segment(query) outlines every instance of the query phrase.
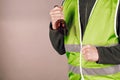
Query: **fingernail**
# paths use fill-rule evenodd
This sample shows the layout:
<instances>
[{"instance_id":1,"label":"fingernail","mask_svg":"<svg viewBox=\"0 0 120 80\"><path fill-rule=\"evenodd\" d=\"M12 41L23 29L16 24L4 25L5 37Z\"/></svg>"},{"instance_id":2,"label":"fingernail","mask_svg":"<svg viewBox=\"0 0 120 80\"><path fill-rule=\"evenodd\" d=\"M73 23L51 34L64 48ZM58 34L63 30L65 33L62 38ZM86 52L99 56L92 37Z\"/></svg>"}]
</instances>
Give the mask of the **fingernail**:
<instances>
[{"instance_id":1,"label":"fingernail","mask_svg":"<svg viewBox=\"0 0 120 80\"><path fill-rule=\"evenodd\" d=\"M60 7L58 5L54 5L54 9L56 7Z\"/></svg>"}]
</instances>

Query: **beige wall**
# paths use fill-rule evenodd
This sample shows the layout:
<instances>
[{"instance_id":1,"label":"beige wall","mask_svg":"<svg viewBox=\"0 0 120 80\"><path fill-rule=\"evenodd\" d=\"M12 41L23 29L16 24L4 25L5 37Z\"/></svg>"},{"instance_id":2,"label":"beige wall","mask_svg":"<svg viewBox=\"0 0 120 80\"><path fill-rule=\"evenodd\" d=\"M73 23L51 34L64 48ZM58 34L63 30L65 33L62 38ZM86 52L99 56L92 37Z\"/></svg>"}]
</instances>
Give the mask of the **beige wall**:
<instances>
[{"instance_id":1,"label":"beige wall","mask_svg":"<svg viewBox=\"0 0 120 80\"><path fill-rule=\"evenodd\" d=\"M50 19L49 13L50 9L52 9L54 4L59 3L60 3L60 0L0 0L0 75L1 79L0 80L67 80L67 61L65 55L63 56L58 55L53 49L49 40L49 35L48 37L49 32L48 27Z\"/></svg>"}]
</instances>

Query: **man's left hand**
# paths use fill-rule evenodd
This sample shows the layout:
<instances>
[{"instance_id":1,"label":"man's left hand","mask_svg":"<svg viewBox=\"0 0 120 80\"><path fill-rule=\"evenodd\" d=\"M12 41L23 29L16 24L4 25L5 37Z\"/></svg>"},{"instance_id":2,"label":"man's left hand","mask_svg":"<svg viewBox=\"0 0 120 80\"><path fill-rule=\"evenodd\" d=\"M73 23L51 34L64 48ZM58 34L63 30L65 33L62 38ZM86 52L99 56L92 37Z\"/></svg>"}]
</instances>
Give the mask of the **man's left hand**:
<instances>
[{"instance_id":1,"label":"man's left hand","mask_svg":"<svg viewBox=\"0 0 120 80\"><path fill-rule=\"evenodd\" d=\"M85 60L89 61L93 61L94 62L98 61L99 57L98 52L96 47L89 45L85 45L87 46L83 46L82 51L83 56Z\"/></svg>"}]
</instances>

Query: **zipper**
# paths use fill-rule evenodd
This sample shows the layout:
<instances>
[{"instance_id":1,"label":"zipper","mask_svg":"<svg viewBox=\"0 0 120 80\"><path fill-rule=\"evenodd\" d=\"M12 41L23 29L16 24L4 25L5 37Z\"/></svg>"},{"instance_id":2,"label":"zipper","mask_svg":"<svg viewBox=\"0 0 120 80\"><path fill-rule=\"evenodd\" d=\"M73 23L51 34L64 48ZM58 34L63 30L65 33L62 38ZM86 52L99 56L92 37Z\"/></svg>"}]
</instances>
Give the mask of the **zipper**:
<instances>
[{"instance_id":1,"label":"zipper","mask_svg":"<svg viewBox=\"0 0 120 80\"><path fill-rule=\"evenodd\" d=\"M80 49L81 47L80 52L80 62L79 60L80 64L80 68L81 80L84 80L83 72L82 71L82 50L81 52L82 46L82 34L81 29L80 18L79 5L79 0L77 0L78 2L77 1L78 5L77 3L78 7L78 21L79 25L80 37Z\"/></svg>"},{"instance_id":2,"label":"zipper","mask_svg":"<svg viewBox=\"0 0 120 80\"><path fill-rule=\"evenodd\" d=\"M82 32L81 28L80 19L80 15L79 8L80 8L79 4L79 0L77 0L78 2L78 17L79 25L80 37L80 49L81 47L80 52L80 62L79 60L80 64L80 68L81 80L85 80L84 77L84 75L82 69L82 50L81 52L83 45L83 39L82 34L81 30ZM88 22L92 14L97 2L99 1L97 0L96 1L93 7L89 17L88 20ZM87 17L87 15L84 16ZM87 5L88 7L88 2ZM87 9L86 10L87 12ZM86 26L87 26L87 25L86 24ZM84 35L83 34L83 36L84 36Z\"/></svg>"}]
</instances>

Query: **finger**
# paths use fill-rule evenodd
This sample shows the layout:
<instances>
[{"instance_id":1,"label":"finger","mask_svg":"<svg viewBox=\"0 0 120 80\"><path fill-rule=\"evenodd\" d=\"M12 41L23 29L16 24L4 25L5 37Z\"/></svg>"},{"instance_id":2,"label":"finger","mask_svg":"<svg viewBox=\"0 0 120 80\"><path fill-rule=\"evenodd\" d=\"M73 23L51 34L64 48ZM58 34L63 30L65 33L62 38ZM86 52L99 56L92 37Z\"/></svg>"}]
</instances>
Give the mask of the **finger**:
<instances>
[{"instance_id":1,"label":"finger","mask_svg":"<svg viewBox=\"0 0 120 80\"><path fill-rule=\"evenodd\" d=\"M85 53L87 54L83 55L84 59L88 61L90 61L91 60L90 55L89 53Z\"/></svg>"},{"instance_id":2,"label":"finger","mask_svg":"<svg viewBox=\"0 0 120 80\"><path fill-rule=\"evenodd\" d=\"M82 53L85 54L88 52L90 52L90 48L84 48L86 49L82 49Z\"/></svg>"},{"instance_id":3,"label":"finger","mask_svg":"<svg viewBox=\"0 0 120 80\"><path fill-rule=\"evenodd\" d=\"M63 6L55 5L54 8L57 7L62 9L63 11Z\"/></svg>"},{"instance_id":4,"label":"finger","mask_svg":"<svg viewBox=\"0 0 120 80\"><path fill-rule=\"evenodd\" d=\"M90 57L86 54L82 56L85 58L83 59L88 60L89 58Z\"/></svg>"},{"instance_id":5,"label":"finger","mask_svg":"<svg viewBox=\"0 0 120 80\"><path fill-rule=\"evenodd\" d=\"M56 15L51 15L51 18L58 19L64 19L64 15L58 14Z\"/></svg>"},{"instance_id":6,"label":"finger","mask_svg":"<svg viewBox=\"0 0 120 80\"><path fill-rule=\"evenodd\" d=\"M57 19L55 20L62 19L64 20L64 16L60 15L62 16L51 16L51 19Z\"/></svg>"},{"instance_id":7,"label":"finger","mask_svg":"<svg viewBox=\"0 0 120 80\"><path fill-rule=\"evenodd\" d=\"M88 48L92 46L90 45L87 45L83 46L83 48Z\"/></svg>"},{"instance_id":8,"label":"finger","mask_svg":"<svg viewBox=\"0 0 120 80\"><path fill-rule=\"evenodd\" d=\"M50 11L49 15L57 14L61 13L62 15L63 12L59 10L55 10L57 11Z\"/></svg>"},{"instance_id":9,"label":"finger","mask_svg":"<svg viewBox=\"0 0 120 80\"><path fill-rule=\"evenodd\" d=\"M61 15L61 19L65 20L64 19L64 15Z\"/></svg>"},{"instance_id":10,"label":"finger","mask_svg":"<svg viewBox=\"0 0 120 80\"><path fill-rule=\"evenodd\" d=\"M87 46L83 46L82 49L83 50L89 48L91 48L91 45L85 45Z\"/></svg>"},{"instance_id":11,"label":"finger","mask_svg":"<svg viewBox=\"0 0 120 80\"><path fill-rule=\"evenodd\" d=\"M50 13L51 17L53 15L60 15L58 14L63 15L63 13L59 11L55 11L57 12L52 12Z\"/></svg>"},{"instance_id":12,"label":"finger","mask_svg":"<svg viewBox=\"0 0 120 80\"><path fill-rule=\"evenodd\" d=\"M83 54L85 57L90 57L90 55L91 55L89 50L85 50Z\"/></svg>"},{"instance_id":13,"label":"finger","mask_svg":"<svg viewBox=\"0 0 120 80\"><path fill-rule=\"evenodd\" d=\"M62 11L63 9L60 7L56 7L51 10L53 11L57 11L58 10Z\"/></svg>"},{"instance_id":14,"label":"finger","mask_svg":"<svg viewBox=\"0 0 120 80\"><path fill-rule=\"evenodd\" d=\"M54 5L54 9L56 7L59 7L59 5Z\"/></svg>"},{"instance_id":15,"label":"finger","mask_svg":"<svg viewBox=\"0 0 120 80\"><path fill-rule=\"evenodd\" d=\"M89 58L90 54L88 51L86 55L87 56L88 56Z\"/></svg>"},{"instance_id":16,"label":"finger","mask_svg":"<svg viewBox=\"0 0 120 80\"><path fill-rule=\"evenodd\" d=\"M51 15L51 19L64 19L64 15L60 14L55 14L57 15Z\"/></svg>"},{"instance_id":17,"label":"finger","mask_svg":"<svg viewBox=\"0 0 120 80\"><path fill-rule=\"evenodd\" d=\"M62 13L62 11L58 10L54 11L50 11L50 14Z\"/></svg>"},{"instance_id":18,"label":"finger","mask_svg":"<svg viewBox=\"0 0 120 80\"><path fill-rule=\"evenodd\" d=\"M57 16L65 16L61 13L56 13L58 14L53 14L49 15L52 17Z\"/></svg>"},{"instance_id":19,"label":"finger","mask_svg":"<svg viewBox=\"0 0 120 80\"><path fill-rule=\"evenodd\" d=\"M86 50L82 50L82 51L83 56L86 52Z\"/></svg>"},{"instance_id":20,"label":"finger","mask_svg":"<svg viewBox=\"0 0 120 80\"><path fill-rule=\"evenodd\" d=\"M53 13L53 11L48 14L53 15L59 14L63 15L63 12L61 11L54 11Z\"/></svg>"},{"instance_id":21,"label":"finger","mask_svg":"<svg viewBox=\"0 0 120 80\"><path fill-rule=\"evenodd\" d=\"M63 6L60 6L60 7L63 12Z\"/></svg>"},{"instance_id":22,"label":"finger","mask_svg":"<svg viewBox=\"0 0 120 80\"><path fill-rule=\"evenodd\" d=\"M53 23L54 23L61 18L59 17L55 18L53 18L51 19Z\"/></svg>"}]
</instances>

